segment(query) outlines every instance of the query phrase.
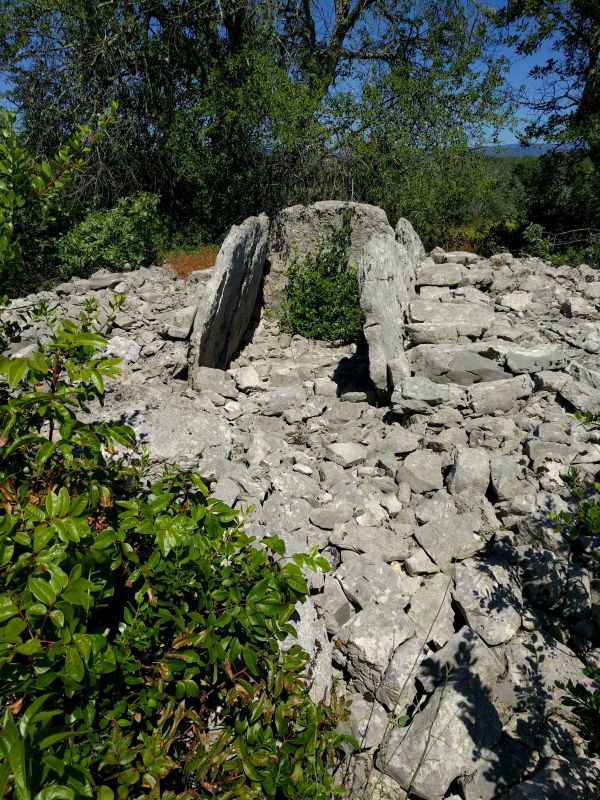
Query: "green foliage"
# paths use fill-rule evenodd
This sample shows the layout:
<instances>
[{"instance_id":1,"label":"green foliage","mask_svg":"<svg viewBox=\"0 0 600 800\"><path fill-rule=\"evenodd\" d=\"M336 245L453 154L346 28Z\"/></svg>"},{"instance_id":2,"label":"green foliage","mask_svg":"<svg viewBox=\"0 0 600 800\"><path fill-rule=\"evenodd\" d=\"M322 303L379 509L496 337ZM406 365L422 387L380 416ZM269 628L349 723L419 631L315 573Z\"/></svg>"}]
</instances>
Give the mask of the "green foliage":
<instances>
[{"instance_id":1,"label":"green foliage","mask_svg":"<svg viewBox=\"0 0 600 800\"><path fill-rule=\"evenodd\" d=\"M582 684L570 680L565 684L557 681L557 687L568 693L562 698L562 704L572 709L582 734L589 744L590 755L596 757L600 754L600 670L589 667L583 670L584 675L596 683L598 688L591 690Z\"/></svg>"},{"instance_id":2,"label":"green foliage","mask_svg":"<svg viewBox=\"0 0 600 800\"><path fill-rule=\"evenodd\" d=\"M121 271L127 263L131 269L149 265L155 259L164 240L163 224L157 210L159 199L157 195L140 193L131 197L121 198L113 209L105 211L97 210L89 213L83 220L68 231L58 244L61 277L66 278L73 276L87 277L100 268Z\"/></svg>"},{"instance_id":3,"label":"green foliage","mask_svg":"<svg viewBox=\"0 0 600 800\"><path fill-rule=\"evenodd\" d=\"M281 323L284 330L307 338L346 342L356 341L362 334L364 316L361 309L357 274L356 269L349 266L348 262L351 239L353 209L349 208L344 211L339 229L332 230L328 240L323 241L314 255L310 254L301 265L295 262L288 269L287 296Z\"/></svg>"},{"instance_id":4,"label":"green foliage","mask_svg":"<svg viewBox=\"0 0 600 800\"><path fill-rule=\"evenodd\" d=\"M98 116L95 131L86 126L79 126L67 143L62 145L54 157L37 163L21 146L15 126L17 115L4 109L0 109L0 279L5 289L11 293L21 291L40 281L43 265L39 260L43 252L43 239L40 233L51 223L59 195L81 167L94 142L101 138L108 125L113 122L117 103L112 103L109 110Z\"/></svg>"},{"instance_id":5,"label":"green foliage","mask_svg":"<svg viewBox=\"0 0 600 800\"><path fill-rule=\"evenodd\" d=\"M38 152L51 152L59 135L83 113L94 113L107 96L120 100L120 125L94 154L79 185L77 199L88 205L97 196L101 207L111 207L124 192L149 191L159 195L175 229L192 231L197 238L213 242L248 215L326 198L372 202L383 184L380 201L393 219L400 207L416 213L423 190L428 194L417 224L424 235L438 232L459 201L474 208L468 146L462 149L460 166L446 150L452 135L473 143L500 123L505 97L500 79L504 61L491 51L485 11L473 0L457 4L444 0L403 0L391 2L303 4L301 9L285 0L233 3L175 0L97 3L78 0L15 0L6 6L0 26L0 70L10 98L19 108L28 139ZM430 224L432 211L443 216L438 225ZM437 168L431 164L433 154L444 162Z\"/></svg>"},{"instance_id":6,"label":"green foliage","mask_svg":"<svg viewBox=\"0 0 600 800\"><path fill-rule=\"evenodd\" d=\"M584 263L600 269L600 233L593 233L587 237L587 245L583 241L570 243L561 244L561 238L556 236L552 238L547 234L542 225L535 223L530 223L523 232L526 252L544 259L557 266L564 264L578 265ZM567 233L567 237L571 235L576 236L577 232Z\"/></svg>"},{"instance_id":7,"label":"green foliage","mask_svg":"<svg viewBox=\"0 0 600 800\"><path fill-rule=\"evenodd\" d=\"M100 351L106 341L97 331L98 308L88 303L77 324L58 318L48 307L37 310L52 334L30 357L0 356L0 646L0 698L4 709L0 732L0 796L20 800L59 798L228 798L330 798L335 791L331 768L345 737L335 732L336 722L346 714L341 701L316 705L308 698L307 656L296 643L282 651L280 642L296 633L290 620L297 602L309 594L302 569L328 568L317 552L285 558L283 541L273 536L258 542L243 531L243 516L212 497L199 476L170 468L151 486L145 479L144 460L133 458L134 432L122 422L84 422L79 414L104 396L104 381L118 371L118 359L105 358ZM4 347L20 333L13 327L1 329Z\"/></svg>"}]
</instances>

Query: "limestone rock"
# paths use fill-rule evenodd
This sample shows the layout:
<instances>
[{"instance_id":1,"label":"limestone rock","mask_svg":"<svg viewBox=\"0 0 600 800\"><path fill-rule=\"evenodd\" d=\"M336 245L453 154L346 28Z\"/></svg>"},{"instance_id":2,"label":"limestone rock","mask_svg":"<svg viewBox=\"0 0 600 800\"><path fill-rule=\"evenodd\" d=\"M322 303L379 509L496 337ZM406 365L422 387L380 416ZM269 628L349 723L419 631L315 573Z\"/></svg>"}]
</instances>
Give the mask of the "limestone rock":
<instances>
[{"instance_id":1,"label":"limestone rock","mask_svg":"<svg viewBox=\"0 0 600 800\"><path fill-rule=\"evenodd\" d=\"M239 226L233 226L219 252L213 274L202 296L202 301L199 305L192 330L189 360L189 380L193 388L196 366L203 366L223 368L227 367L249 325L257 298L266 252L269 221L265 214L258 217L250 217Z\"/></svg>"},{"instance_id":2,"label":"limestone rock","mask_svg":"<svg viewBox=\"0 0 600 800\"><path fill-rule=\"evenodd\" d=\"M490 646L497 645L510 640L518 630L521 624L522 598L516 576L510 568L500 562L471 560L456 564L455 581L453 597L470 627Z\"/></svg>"},{"instance_id":3,"label":"limestone rock","mask_svg":"<svg viewBox=\"0 0 600 800\"><path fill-rule=\"evenodd\" d=\"M370 692L376 692L393 653L396 648L412 636L414 632L414 626L411 620L398 605L392 603L385 606L385 615L381 614L381 606L368 605L341 628L338 639L341 651L347 658L347 667L358 687Z\"/></svg>"},{"instance_id":4,"label":"limestone rock","mask_svg":"<svg viewBox=\"0 0 600 800\"><path fill-rule=\"evenodd\" d=\"M487 698L482 685L471 673L459 667L449 679L446 684L438 688L424 709L415 716L405 734L394 729L380 749L376 763L378 769L396 780L405 791L412 790L416 796L429 800L441 800L454 780L475 771L482 749L493 747L500 737L502 728L498 714Z\"/></svg>"}]
</instances>

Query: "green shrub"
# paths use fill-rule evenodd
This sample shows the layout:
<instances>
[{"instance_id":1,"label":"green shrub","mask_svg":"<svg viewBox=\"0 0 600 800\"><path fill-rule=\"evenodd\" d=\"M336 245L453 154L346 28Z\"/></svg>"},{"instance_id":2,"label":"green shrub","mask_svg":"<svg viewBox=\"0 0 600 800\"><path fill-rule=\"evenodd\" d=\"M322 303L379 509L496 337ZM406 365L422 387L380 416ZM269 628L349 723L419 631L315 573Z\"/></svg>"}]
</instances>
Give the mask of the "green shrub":
<instances>
[{"instance_id":1,"label":"green shrub","mask_svg":"<svg viewBox=\"0 0 600 800\"><path fill-rule=\"evenodd\" d=\"M290 620L296 604L309 594L301 567L328 567L315 552L286 558L279 538L254 539L244 533L242 515L212 497L199 476L170 469L149 487L142 460L131 457L135 433L123 423L81 421L79 412L104 396L104 380L118 372L117 361L97 353L106 341L95 330L96 309L89 303L78 324L57 320L53 313L40 309L53 334L28 358L0 356L0 645L0 796L19 800L149 798L330 798L335 791L331 768L345 737L335 732L336 721L346 715L340 700L315 705L308 697L307 656L296 643L283 652L279 643L295 632ZM0 338L4 345L19 332L3 327Z\"/></svg>"},{"instance_id":2,"label":"green shrub","mask_svg":"<svg viewBox=\"0 0 600 800\"><path fill-rule=\"evenodd\" d=\"M96 131L81 125L70 140L49 160L38 163L21 147L16 129L16 114L0 108L0 280L4 290L13 295L35 289L44 282L45 253L48 243L43 233L52 221L60 192L73 178L82 165L94 142L101 138L108 125L113 122L117 104L111 103L110 109L98 117Z\"/></svg>"},{"instance_id":3,"label":"green shrub","mask_svg":"<svg viewBox=\"0 0 600 800\"><path fill-rule=\"evenodd\" d=\"M282 327L285 331L308 338L347 343L357 341L362 334L364 316L361 308L357 272L347 264L351 238L353 209L347 209L343 215L340 228L331 232L329 239L321 244L315 255L309 255L303 264L293 263L288 270L287 298L282 317Z\"/></svg>"},{"instance_id":4,"label":"green shrub","mask_svg":"<svg viewBox=\"0 0 600 800\"><path fill-rule=\"evenodd\" d=\"M127 263L132 268L150 265L156 257L163 242L163 226L157 210L159 199L157 195L146 193L139 194L120 199L115 207L109 210L96 210L91 212L61 239L58 246L58 255L63 278L74 276L87 277L99 269L122 271Z\"/></svg>"}]
</instances>

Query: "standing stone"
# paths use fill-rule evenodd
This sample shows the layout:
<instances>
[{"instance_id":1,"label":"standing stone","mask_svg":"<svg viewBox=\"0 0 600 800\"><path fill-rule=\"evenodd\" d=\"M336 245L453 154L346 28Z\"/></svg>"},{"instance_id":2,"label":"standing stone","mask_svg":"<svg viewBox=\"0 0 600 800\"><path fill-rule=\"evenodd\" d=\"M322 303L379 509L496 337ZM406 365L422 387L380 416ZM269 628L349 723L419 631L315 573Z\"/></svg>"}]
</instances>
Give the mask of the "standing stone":
<instances>
[{"instance_id":1,"label":"standing stone","mask_svg":"<svg viewBox=\"0 0 600 800\"><path fill-rule=\"evenodd\" d=\"M271 313L278 315L285 300L288 267L295 261L299 263L303 262L309 254L314 254L322 243L326 241L332 229L337 229L341 226L343 211L349 207L355 211L352 221L352 234L349 255L349 266L356 267L365 244L377 233L393 233L383 209L371 205L329 200L318 202L309 206L295 205L282 210L272 220L269 234L266 271L263 289L264 303Z\"/></svg>"},{"instance_id":2,"label":"standing stone","mask_svg":"<svg viewBox=\"0 0 600 800\"><path fill-rule=\"evenodd\" d=\"M266 254L269 218L263 214L258 217L250 217L239 226L233 226L220 250L212 277L203 293L192 331L189 358L189 378L191 386L195 389L195 371L199 365L225 369L238 347L249 325L256 302Z\"/></svg>"},{"instance_id":3,"label":"standing stone","mask_svg":"<svg viewBox=\"0 0 600 800\"><path fill-rule=\"evenodd\" d=\"M404 321L414 284L416 262L390 229L389 232L375 234L367 243L358 264L358 272L361 307L365 316L364 331L368 346L370 376L378 391L386 394L390 389L392 371L401 376L402 371L396 366L405 359L403 340Z\"/></svg>"}]
</instances>

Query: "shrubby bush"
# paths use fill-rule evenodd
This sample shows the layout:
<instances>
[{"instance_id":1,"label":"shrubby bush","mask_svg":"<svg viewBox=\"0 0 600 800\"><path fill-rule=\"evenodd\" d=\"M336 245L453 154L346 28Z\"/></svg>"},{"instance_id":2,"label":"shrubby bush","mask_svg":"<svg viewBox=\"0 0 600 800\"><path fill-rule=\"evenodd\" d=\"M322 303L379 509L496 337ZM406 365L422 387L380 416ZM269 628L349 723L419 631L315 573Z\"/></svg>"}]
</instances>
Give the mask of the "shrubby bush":
<instances>
[{"instance_id":1,"label":"shrubby bush","mask_svg":"<svg viewBox=\"0 0 600 800\"><path fill-rule=\"evenodd\" d=\"M164 240L164 228L158 210L159 199L157 195L143 192L132 196L121 198L113 209L91 211L83 220L74 226L63 236L58 245L58 255L62 277L67 278L72 276L87 277L100 268L121 272L127 264L131 269L149 265L155 259Z\"/></svg>"},{"instance_id":2,"label":"shrubby bush","mask_svg":"<svg viewBox=\"0 0 600 800\"><path fill-rule=\"evenodd\" d=\"M295 632L290 621L296 604L309 594L302 568L327 568L327 562L315 552L285 558L283 541L273 536L258 542L243 531L243 515L213 498L199 476L172 468L148 486L145 460L131 455L136 441L132 429L122 423L83 421L81 414L104 397L104 381L118 372L118 359L106 358L100 352L106 341L97 331L97 311L89 303L77 323L59 320L46 307L36 310L53 333L32 355L20 358L0 355L0 651L0 796L20 800L142 798L330 798L335 791L332 768L345 737L335 731L336 722L346 714L342 701L314 704L308 697L307 656L296 643L283 652L279 644ZM3 325L0 331L1 351L19 334L17 325Z\"/></svg>"},{"instance_id":3,"label":"shrubby bush","mask_svg":"<svg viewBox=\"0 0 600 800\"><path fill-rule=\"evenodd\" d=\"M54 157L38 163L21 146L16 127L16 114L0 108L0 278L4 291L14 294L35 290L47 280L47 255L49 243L43 232L53 223L59 195L80 169L94 142L101 138L108 125L113 122L117 104L112 102L109 110L98 117L95 130L80 125L69 141L59 149Z\"/></svg>"},{"instance_id":4,"label":"shrubby bush","mask_svg":"<svg viewBox=\"0 0 600 800\"><path fill-rule=\"evenodd\" d=\"M364 317L360 304L360 300L357 271L348 264L349 247L351 241L353 208L344 211L340 228L332 231L328 239L322 242L316 253L307 257L303 263L293 262L288 271L287 298L282 317L282 329L308 338L347 343L357 341L363 333Z\"/></svg>"}]
</instances>

